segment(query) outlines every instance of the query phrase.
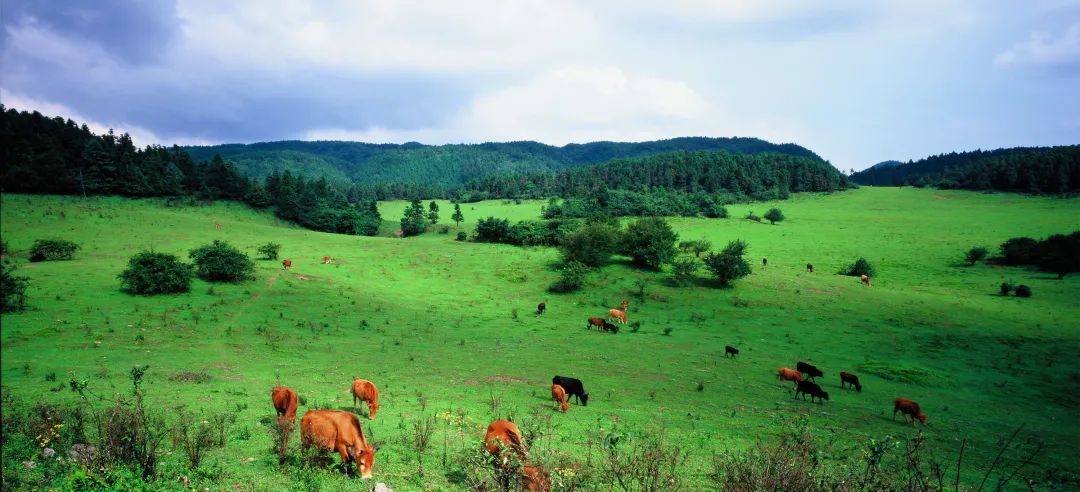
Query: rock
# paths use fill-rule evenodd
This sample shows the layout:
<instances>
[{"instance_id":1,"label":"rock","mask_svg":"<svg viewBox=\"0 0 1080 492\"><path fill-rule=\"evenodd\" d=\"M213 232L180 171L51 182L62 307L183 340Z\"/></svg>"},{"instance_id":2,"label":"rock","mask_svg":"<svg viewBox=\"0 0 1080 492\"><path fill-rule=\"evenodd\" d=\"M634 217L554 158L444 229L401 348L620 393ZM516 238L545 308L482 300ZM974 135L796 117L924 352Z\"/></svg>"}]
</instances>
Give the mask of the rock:
<instances>
[{"instance_id":1,"label":"rock","mask_svg":"<svg viewBox=\"0 0 1080 492\"><path fill-rule=\"evenodd\" d=\"M391 491L393 490L384 483L380 482L376 484L372 490L372 492L393 492Z\"/></svg>"},{"instance_id":2,"label":"rock","mask_svg":"<svg viewBox=\"0 0 1080 492\"><path fill-rule=\"evenodd\" d=\"M69 455L72 460L85 466L90 466L94 461L96 457L97 451L96 447L88 444L77 443L72 446Z\"/></svg>"}]
</instances>

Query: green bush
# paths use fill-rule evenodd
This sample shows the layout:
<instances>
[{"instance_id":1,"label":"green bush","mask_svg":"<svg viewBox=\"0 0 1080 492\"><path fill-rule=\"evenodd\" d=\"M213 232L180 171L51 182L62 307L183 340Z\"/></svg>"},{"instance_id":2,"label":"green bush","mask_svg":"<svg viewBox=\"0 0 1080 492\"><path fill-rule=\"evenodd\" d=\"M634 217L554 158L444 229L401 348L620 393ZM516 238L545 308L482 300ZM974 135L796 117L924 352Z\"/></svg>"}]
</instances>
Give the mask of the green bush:
<instances>
[{"instance_id":1,"label":"green bush","mask_svg":"<svg viewBox=\"0 0 1080 492\"><path fill-rule=\"evenodd\" d=\"M466 241L467 239L467 234L462 231L457 233L456 238L457 241Z\"/></svg>"},{"instance_id":2,"label":"green bush","mask_svg":"<svg viewBox=\"0 0 1080 492\"><path fill-rule=\"evenodd\" d=\"M684 257L672 261L673 281L677 286L686 286L691 284L694 280L695 274L700 267L700 264L697 259L690 257Z\"/></svg>"},{"instance_id":3,"label":"green bush","mask_svg":"<svg viewBox=\"0 0 1080 492\"><path fill-rule=\"evenodd\" d=\"M418 235L426 231L428 223L426 213L423 205L418 199L414 199L409 206L405 209L403 217L400 222L402 232L406 237Z\"/></svg>"},{"instance_id":4,"label":"green bush","mask_svg":"<svg viewBox=\"0 0 1080 492\"><path fill-rule=\"evenodd\" d=\"M192 267L182 262L174 255L149 251L143 251L129 259L128 268L119 275L123 290L131 294L142 295L150 295L186 292L190 290L193 274Z\"/></svg>"},{"instance_id":5,"label":"green bush","mask_svg":"<svg viewBox=\"0 0 1080 492\"><path fill-rule=\"evenodd\" d=\"M1016 288L1015 292L1017 297L1029 298L1032 294L1031 288L1028 286L1023 284L1019 284Z\"/></svg>"},{"instance_id":6,"label":"green bush","mask_svg":"<svg viewBox=\"0 0 1080 492\"><path fill-rule=\"evenodd\" d=\"M839 274L850 276L860 276L865 275L869 277L873 277L875 271L872 265L866 260L861 257L845 269L840 271Z\"/></svg>"},{"instance_id":7,"label":"green bush","mask_svg":"<svg viewBox=\"0 0 1080 492\"><path fill-rule=\"evenodd\" d=\"M670 263L676 255L675 243L679 235L673 231L671 227L664 219L657 217L649 217L637 220L630 224L623 236L622 245L623 253L631 258L636 265L656 270L666 263Z\"/></svg>"},{"instance_id":8,"label":"green bush","mask_svg":"<svg viewBox=\"0 0 1080 492\"><path fill-rule=\"evenodd\" d=\"M550 291L562 293L576 291L580 289L584 284L588 271L588 267L581 262L571 261L566 263L561 270L561 274L559 280L549 288Z\"/></svg>"},{"instance_id":9,"label":"green bush","mask_svg":"<svg viewBox=\"0 0 1080 492\"><path fill-rule=\"evenodd\" d=\"M969 250L965 255L965 260L971 265L986 258L988 254L987 248L983 247L974 247Z\"/></svg>"},{"instance_id":10,"label":"green bush","mask_svg":"<svg viewBox=\"0 0 1080 492\"><path fill-rule=\"evenodd\" d=\"M48 240L40 239L35 241L30 250L29 261L34 262L61 260L72 260L74 253L81 247L71 241L61 240Z\"/></svg>"},{"instance_id":11,"label":"green bush","mask_svg":"<svg viewBox=\"0 0 1080 492\"><path fill-rule=\"evenodd\" d=\"M280 244L270 242L265 244L258 247L257 251L262 254L264 259L269 260L274 260L278 259L281 246Z\"/></svg>"},{"instance_id":12,"label":"green bush","mask_svg":"<svg viewBox=\"0 0 1080 492\"><path fill-rule=\"evenodd\" d=\"M746 219L757 222L761 222L762 218L756 215L751 211L745 217Z\"/></svg>"},{"instance_id":13,"label":"green bush","mask_svg":"<svg viewBox=\"0 0 1080 492\"><path fill-rule=\"evenodd\" d=\"M1007 296L1013 291L1015 287L1012 283L1008 282L1004 282L999 286L999 291L1002 296Z\"/></svg>"},{"instance_id":14,"label":"green bush","mask_svg":"<svg viewBox=\"0 0 1080 492\"><path fill-rule=\"evenodd\" d=\"M1000 246L1002 255L998 260L1001 264L1014 266L1034 264L1038 256L1038 241L1029 237L1016 237L1008 240Z\"/></svg>"},{"instance_id":15,"label":"green bush","mask_svg":"<svg viewBox=\"0 0 1080 492\"><path fill-rule=\"evenodd\" d=\"M747 276L751 273L750 264L743 258L748 244L740 240L730 241L721 253L709 253L704 260L705 265L712 273L721 286L725 287L729 285L731 281Z\"/></svg>"},{"instance_id":16,"label":"green bush","mask_svg":"<svg viewBox=\"0 0 1080 492\"><path fill-rule=\"evenodd\" d=\"M586 225L577 231L565 237L560 246L563 259L566 263L579 262L590 267L598 267L604 265L616 251L619 240L619 233L617 228L604 222L594 222Z\"/></svg>"},{"instance_id":17,"label":"green bush","mask_svg":"<svg viewBox=\"0 0 1080 492\"><path fill-rule=\"evenodd\" d=\"M499 219L492 217L479 220L474 232L474 239L478 242L485 242L498 243L505 242L510 228L509 221L505 219Z\"/></svg>"},{"instance_id":18,"label":"green bush","mask_svg":"<svg viewBox=\"0 0 1080 492\"><path fill-rule=\"evenodd\" d=\"M23 277L18 277L13 275L14 267L0 264L0 312L12 312L24 310L26 298L25 293L30 279Z\"/></svg>"},{"instance_id":19,"label":"green bush","mask_svg":"<svg viewBox=\"0 0 1080 492\"><path fill-rule=\"evenodd\" d=\"M777 208L772 208L768 210L764 216L765 219L770 221L771 224L785 220L785 217L781 210Z\"/></svg>"},{"instance_id":20,"label":"green bush","mask_svg":"<svg viewBox=\"0 0 1080 492\"><path fill-rule=\"evenodd\" d=\"M254 278L254 264L246 254L233 247L226 242L215 239L212 244L193 249L189 252L189 256L195 264L197 276L204 280L214 282L238 282Z\"/></svg>"}]
</instances>

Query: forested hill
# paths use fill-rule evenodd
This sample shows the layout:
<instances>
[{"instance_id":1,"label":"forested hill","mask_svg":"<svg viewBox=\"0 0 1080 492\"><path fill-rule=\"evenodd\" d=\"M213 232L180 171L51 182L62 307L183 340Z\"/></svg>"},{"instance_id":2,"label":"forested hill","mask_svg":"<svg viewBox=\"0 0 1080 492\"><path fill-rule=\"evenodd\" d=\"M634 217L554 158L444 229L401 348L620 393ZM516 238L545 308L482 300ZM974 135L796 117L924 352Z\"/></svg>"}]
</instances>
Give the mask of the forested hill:
<instances>
[{"instance_id":1,"label":"forested hill","mask_svg":"<svg viewBox=\"0 0 1080 492\"><path fill-rule=\"evenodd\" d=\"M243 145L237 144L185 148L195 160L208 160L217 153L253 177L261 177L286 170L309 177L325 176L331 180L367 184L427 186L431 189L412 190L422 195L434 196L467 183L492 175L549 172L607 162L616 159L650 156L675 151L703 151L724 150L734 153L757 153L770 152L821 160L812 151L794 144L775 144L754 138L724 138L685 137L665 140L632 143L616 142L596 142L558 147L530 141L430 146L412 142L404 144L376 144L334 141L282 141Z\"/></svg>"},{"instance_id":2,"label":"forested hill","mask_svg":"<svg viewBox=\"0 0 1080 492\"><path fill-rule=\"evenodd\" d=\"M895 166L875 166L849 176L857 184L883 186L929 186L949 189L994 190L1015 192L1055 194L1080 192L1080 145L1052 147L1023 147L985 151L942 154Z\"/></svg>"}]
</instances>

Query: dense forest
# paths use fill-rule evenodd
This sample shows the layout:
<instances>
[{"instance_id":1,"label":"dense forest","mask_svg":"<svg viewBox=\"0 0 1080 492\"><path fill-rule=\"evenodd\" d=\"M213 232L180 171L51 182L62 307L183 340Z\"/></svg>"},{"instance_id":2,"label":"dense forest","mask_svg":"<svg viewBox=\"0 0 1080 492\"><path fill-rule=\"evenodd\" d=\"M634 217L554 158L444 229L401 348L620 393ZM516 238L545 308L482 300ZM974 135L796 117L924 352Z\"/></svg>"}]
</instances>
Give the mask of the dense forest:
<instances>
[{"instance_id":1,"label":"dense forest","mask_svg":"<svg viewBox=\"0 0 1080 492\"><path fill-rule=\"evenodd\" d=\"M40 114L7 109L0 105L0 191L81 195L119 195L137 197L187 198L193 201L231 200L244 201L256 208L273 207L277 216L315 230L354 234L375 234L381 220L374 206L374 197L366 190L353 186L334 185L324 179L312 180L286 173L271 173L261 182L249 179L246 173L216 154L205 161L197 161L179 147L148 146L142 149L136 148L128 134L95 135L84 125L58 117L50 118Z\"/></svg>"},{"instance_id":2,"label":"dense forest","mask_svg":"<svg viewBox=\"0 0 1080 492\"><path fill-rule=\"evenodd\" d=\"M916 161L894 166L875 166L851 175L851 179L858 184L882 186L929 186L948 189L989 190L1042 194L1080 193L1080 145L1052 147L1027 147L943 154L929 157Z\"/></svg>"}]
</instances>

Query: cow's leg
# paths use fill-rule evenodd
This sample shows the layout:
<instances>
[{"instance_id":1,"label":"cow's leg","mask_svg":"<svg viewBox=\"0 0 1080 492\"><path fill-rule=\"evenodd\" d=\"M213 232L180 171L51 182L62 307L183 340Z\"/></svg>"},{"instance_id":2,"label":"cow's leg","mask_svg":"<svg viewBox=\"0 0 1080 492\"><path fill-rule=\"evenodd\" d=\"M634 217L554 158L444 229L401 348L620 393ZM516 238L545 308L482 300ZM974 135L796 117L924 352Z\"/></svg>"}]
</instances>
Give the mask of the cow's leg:
<instances>
[{"instance_id":1,"label":"cow's leg","mask_svg":"<svg viewBox=\"0 0 1080 492\"><path fill-rule=\"evenodd\" d=\"M339 453L342 459L341 467L348 476L353 477L349 466L349 462L351 461L347 448L344 443L339 443L336 449Z\"/></svg>"}]
</instances>

